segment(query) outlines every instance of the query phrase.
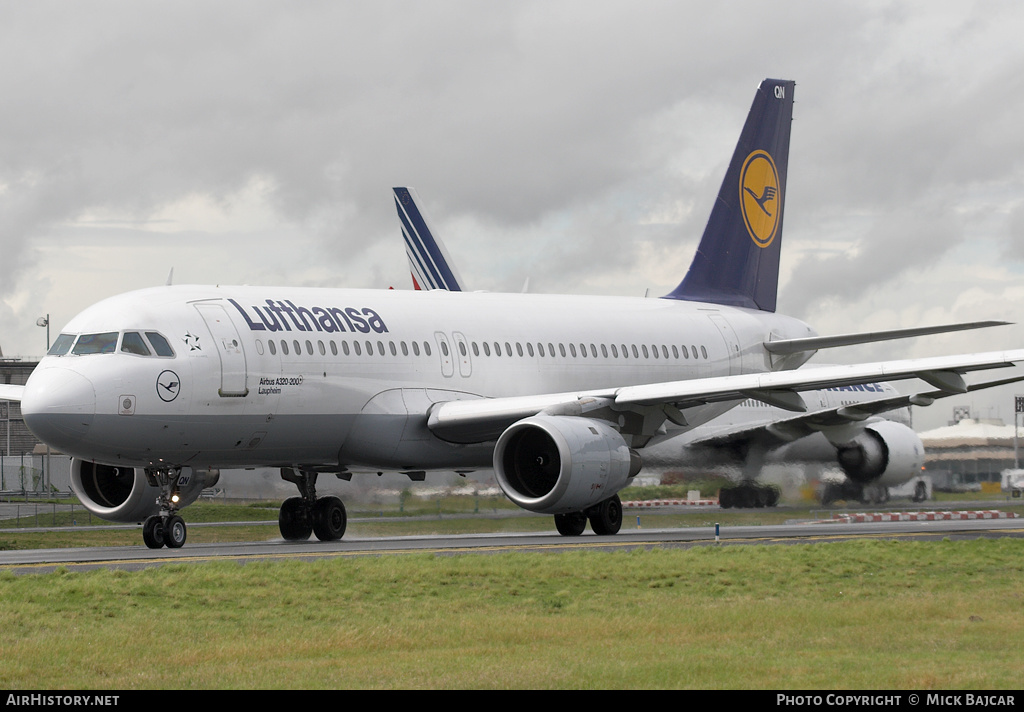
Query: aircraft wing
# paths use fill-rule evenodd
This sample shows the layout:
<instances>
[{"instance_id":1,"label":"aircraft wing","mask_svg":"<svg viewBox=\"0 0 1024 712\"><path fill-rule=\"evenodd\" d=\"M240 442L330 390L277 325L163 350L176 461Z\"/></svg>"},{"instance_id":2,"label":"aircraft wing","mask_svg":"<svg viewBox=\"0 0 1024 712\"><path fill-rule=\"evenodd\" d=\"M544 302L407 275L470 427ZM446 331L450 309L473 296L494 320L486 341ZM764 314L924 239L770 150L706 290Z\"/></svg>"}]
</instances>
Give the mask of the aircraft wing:
<instances>
[{"instance_id":1,"label":"aircraft wing","mask_svg":"<svg viewBox=\"0 0 1024 712\"><path fill-rule=\"evenodd\" d=\"M938 399L954 395L947 391L933 390L909 395L898 395L861 402L846 406L840 406L762 423L722 429L712 434L689 441L688 446L723 447L756 442L770 449L820 431L864 421L874 416L913 405L926 406ZM968 385L969 392L1005 385L1024 380L1024 375L1009 378Z\"/></svg>"},{"instance_id":2,"label":"aircraft wing","mask_svg":"<svg viewBox=\"0 0 1024 712\"><path fill-rule=\"evenodd\" d=\"M511 424L521 419L542 413L552 415L588 415L616 419L619 414L630 414L620 425L624 434L654 436L667 419L680 426L687 426L685 409L707 404L751 398L795 412L805 412L807 408L799 392L842 386L918 378L930 384L940 393L964 393L970 390L962 376L969 372L1014 366L1024 361L1024 350L902 360L676 381L579 392L449 401L435 404L428 414L428 428L438 437L452 442L471 443L495 439Z\"/></svg>"},{"instance_id":3,"label":"aircraft wing","mask_svg":"<svg viewBox=\"0 0 1024 712\"><path fill-rule=\"evenodd\" d=\"M4 384L0 384L0 400L17 401L21 401L25 385Z\"/></svg>"}]
</instances>

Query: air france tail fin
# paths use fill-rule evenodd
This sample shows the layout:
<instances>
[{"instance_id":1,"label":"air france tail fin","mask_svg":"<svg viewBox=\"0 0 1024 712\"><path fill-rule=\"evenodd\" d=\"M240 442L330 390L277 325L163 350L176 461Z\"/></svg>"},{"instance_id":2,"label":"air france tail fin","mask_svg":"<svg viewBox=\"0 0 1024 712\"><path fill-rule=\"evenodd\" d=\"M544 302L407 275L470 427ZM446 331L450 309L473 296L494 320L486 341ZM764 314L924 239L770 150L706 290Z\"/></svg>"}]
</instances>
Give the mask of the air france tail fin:
<instances>
[{"instance_id":1,"label":"air france tail fin","mask_svg":"<svg viewBox=\"0 0 1024 712\"><path fill-rule=\"evenodd\" d=\"M464 291L463 281L442 242L434 238L425 213L421 210L419 197L413 188L395 187L393 191L400 221L412 278L415 289L444 289L450 291Z\"/></svg>"},{"instance_id":2,"label":"air france tail fin","mask_svg":"<svg viewBox=\"0 0 1024 712\"><path fill-rule=\"evenodd\" d=\"M684 279L666 298L739 306L774 312L776 305L794 91L795 81L765 79L759 86L736 148L693 261Z\"/></svg>"}]
</instances>

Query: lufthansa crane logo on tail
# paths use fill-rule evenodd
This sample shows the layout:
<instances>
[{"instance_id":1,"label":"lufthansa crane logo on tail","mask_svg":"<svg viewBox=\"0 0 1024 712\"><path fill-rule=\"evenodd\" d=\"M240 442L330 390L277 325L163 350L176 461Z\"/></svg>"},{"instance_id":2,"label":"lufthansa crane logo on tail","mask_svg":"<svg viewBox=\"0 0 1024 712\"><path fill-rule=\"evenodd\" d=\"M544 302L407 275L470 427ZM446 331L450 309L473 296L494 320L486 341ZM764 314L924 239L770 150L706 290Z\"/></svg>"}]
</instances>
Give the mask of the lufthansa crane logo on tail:
<instances>
[{"instance_id":1,"label":"lufthansa crane logo on tail","mask_svg":"<svg viewBox=\"0 0 1024 712\"><path fill-rule=\"evenodd\" d=\"M768 247L774 239L778 231L781 201L778 173L772 157L765 150L756 150L747 157L741 169L739 185L741 211L747 231L756 245L762 248Z\"/></svg>"}]
</instances>

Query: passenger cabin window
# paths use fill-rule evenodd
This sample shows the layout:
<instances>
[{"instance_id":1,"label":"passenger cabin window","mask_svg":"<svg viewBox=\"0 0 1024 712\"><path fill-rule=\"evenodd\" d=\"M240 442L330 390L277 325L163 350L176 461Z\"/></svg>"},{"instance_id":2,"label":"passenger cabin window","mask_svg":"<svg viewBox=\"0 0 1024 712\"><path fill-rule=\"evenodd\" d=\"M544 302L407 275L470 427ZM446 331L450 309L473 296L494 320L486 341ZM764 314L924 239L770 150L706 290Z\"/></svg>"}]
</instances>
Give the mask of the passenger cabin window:
<instances>
[{"instance_id":1,"label":"passenger cabin window","mask_svg":"<svg viewBox=\"0 0 1024 712\"><path fill-rule=\"evenodd\" d=\"M121 352L143 356L149 356L151 353L140 333L136 332L126 332L122 338Z\"/></svg>"},{"instance_id":2,"label":"passenger cabin window","mask_svg":"<svg viewBox=\"0 0 1024 712\"><path fill-rule=\"evenodd\" d=\"M74 335L61 333L56 339L50 348L47 352L47 355L58 356L62 356L68 353L75 339Z\"/></svg>"},{"instance_id":3,"label":"passenger cabin window","mask_svg":"<svg viewBox=\"0 0 1024 712\"><path fill-rule=\"evenodd\" d=\"M84 355L102 353L114 353L116 346L118 336L118 332L107 332L95 334L84 334L79 337L72 351L73 354L80 355Z\"/></svg>"}]
</instances>

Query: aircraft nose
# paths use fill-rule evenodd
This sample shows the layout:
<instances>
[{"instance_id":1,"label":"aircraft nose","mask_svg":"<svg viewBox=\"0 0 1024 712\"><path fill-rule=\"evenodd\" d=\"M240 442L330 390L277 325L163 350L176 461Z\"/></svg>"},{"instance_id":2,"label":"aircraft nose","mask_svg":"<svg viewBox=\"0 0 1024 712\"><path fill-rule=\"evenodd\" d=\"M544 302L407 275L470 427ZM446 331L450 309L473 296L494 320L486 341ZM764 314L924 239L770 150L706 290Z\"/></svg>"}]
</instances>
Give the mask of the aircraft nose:
<instances>
[{"instance_id":1,"label":"aircraft nose","mask_svg":"<svg viewBox=\"0 0 1024 712\"><path fill-rule=\"evenodd\" d=\"M74 453L76 445L84 439L92 424L96 409L96 397L94 385L87 377L75 371L64 368L46 368L35 372L30 376L22 396L21 409L25 424L41 441L63 452Z\"/></svg>"}]
</instances>

